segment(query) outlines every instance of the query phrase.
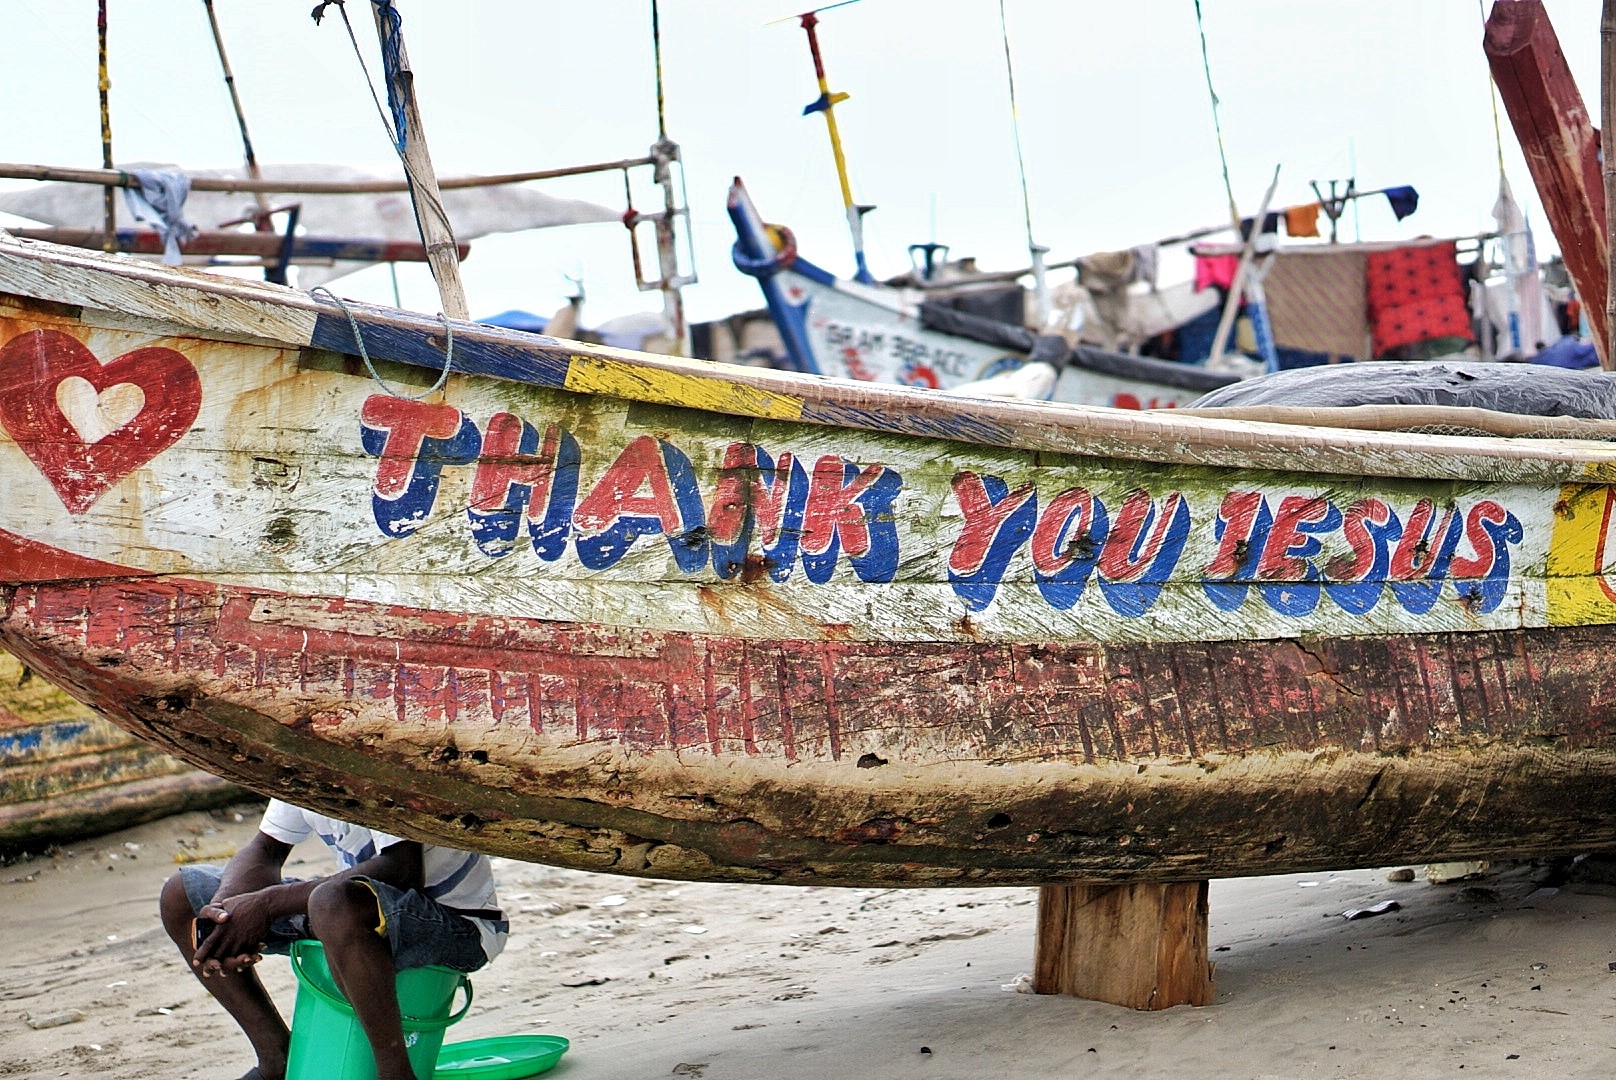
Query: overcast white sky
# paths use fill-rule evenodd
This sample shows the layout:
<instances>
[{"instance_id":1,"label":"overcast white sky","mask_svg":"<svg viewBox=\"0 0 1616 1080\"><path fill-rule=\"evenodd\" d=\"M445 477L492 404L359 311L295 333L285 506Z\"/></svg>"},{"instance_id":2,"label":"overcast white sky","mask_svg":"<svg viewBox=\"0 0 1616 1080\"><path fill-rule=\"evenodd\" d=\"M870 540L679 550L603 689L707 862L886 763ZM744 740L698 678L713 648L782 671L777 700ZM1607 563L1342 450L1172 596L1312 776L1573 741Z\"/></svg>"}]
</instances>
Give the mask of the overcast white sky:
<instances>
[{"instance_id":1,"label":"overcast white sky","mask_svg":"<svg viewBox=\"0 0 1616 1080\"><path fill-rule=\"evenodd\" d=\"M1490 228L1498 171L1477 0L1202 0L1237 201L1252 213L1275 165L1283 166L1277 205L1311 201L1308 180L1357 176L1361 188L1410 183L1421 191L1420 212L1398 225L1381 199L1365 200L1359 220L1363 239L1475 233ZM1006 0L1035 232L1056 259L1148 241L1227 218L1192 0ZM865 0L823 14L820 33L832 89L853 95L837 112L858 200L880 207L867 221L869 259L878 277L907 267L906 244L935 237L990 268L1025 265L1025 243L996 0ZM649 0L398 0L433 158L440 176L546 168L643 154L656 135ZM683 145L700 283L686 293L695 320L759 305L756 287L731 267L724 197L731 175L742 175L765 217L794 227L804 254L836 272L849 272L851 256L823 121L800 112L817 94L803 33L793 22L765 25L798 9L791 0L662 0L661 17L669 134ZM313 25L310 0L214 0L261 162L339 162L385 171L397 167L338 18ZM238 165L241 149L200 0L110 0L114 156L203 167ZM0 6L7 60L0 68L1 160L98 167L95 0L6 0ZM587 278L586 325L660 303L633 290L624 229L611 224L479 239L463 269L474 317L514 307L548 314L569 290L563 273ZM1570 65L1594 114L1598 112L1599 0L1545 0ZM1503 113L1505 169L1538 234L1540 253L1555 247ZM548 183L541 190L622 206L621 180L616 176ZM402 269L405 305L435 312L439 305L423 268ZM374 270L339 283L343 294L390 303L387 274ZM376 72L368 2L355 0L350 13Z\"/></svg>"}]
</instances>

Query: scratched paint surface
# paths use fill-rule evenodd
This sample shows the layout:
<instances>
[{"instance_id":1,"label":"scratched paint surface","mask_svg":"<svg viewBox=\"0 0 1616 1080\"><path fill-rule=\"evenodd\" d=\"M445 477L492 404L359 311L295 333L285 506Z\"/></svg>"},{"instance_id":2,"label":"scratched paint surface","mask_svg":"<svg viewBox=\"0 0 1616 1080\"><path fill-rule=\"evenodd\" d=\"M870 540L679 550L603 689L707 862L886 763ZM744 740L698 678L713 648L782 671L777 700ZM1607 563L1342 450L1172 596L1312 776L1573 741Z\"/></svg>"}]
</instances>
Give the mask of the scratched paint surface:
<instances>
[{"instance_id":1,"label":"scratched paint surface","mask_svg":"<svg viewBox=\"0 0 1616 1080\"><path fill-rule=\"evenodd\" d=\"M699 633L886 641L1193 641L1477 630L1616 620L1616 594L1601 583L1615 559L1608 502L1545 485L1325 478L1036 454L767 419L789 409L758 398L759 417L737 417L485 380L451 380L444 401L416 402L386 394L367 378L299 367L297 351L79 330L0 321L0 421L1 527L30 540L142 570L438 610L591 621ZM133 385L136 406L114 395Z\"/></svg>"},{"instance_id":2,"label":"scratched paint surface","mask_svg":"<svg viewBox=\"0 0 1616 1080\"><path fill-rule=\"evenodd\" d=\"M1616 748L1601 663L1616 640L1612 499L1605 485L1371 479L1109 460L801 423L790 394L739 392L621 361L581 363L553 388L453 377L443 397L415 403L384 393L340 356L15 313L0 320L0 565L0 642L144 736L252 785L428 839L602 869L743 880L990 882L1267 871L1550 848L1575 826L1593 844L1616 843ZM720 414L669 405L699 391Z\"/></svg>"},{"instance_id":3,"label":"scratched paint surface","mask_svg":"<svg viewBox=\"0 0 1616 1080\"><path fill-rule=\"evenodd\" d=\"M188 766L92 712L42 676L31 672L11 654L0 650L0 850L97 834L181 809L213 804L235 796L237 788Z\"/></svg>"}]
</instances>

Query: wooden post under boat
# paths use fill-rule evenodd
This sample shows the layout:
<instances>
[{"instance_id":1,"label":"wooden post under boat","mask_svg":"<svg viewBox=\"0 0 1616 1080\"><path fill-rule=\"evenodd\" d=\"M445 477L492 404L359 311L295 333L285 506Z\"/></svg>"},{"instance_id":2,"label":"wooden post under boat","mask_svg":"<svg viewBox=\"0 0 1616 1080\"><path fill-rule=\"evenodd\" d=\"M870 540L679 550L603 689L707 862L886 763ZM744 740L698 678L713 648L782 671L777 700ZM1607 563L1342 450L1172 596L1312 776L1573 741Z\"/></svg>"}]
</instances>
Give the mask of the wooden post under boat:
<instances>
[{"instance_id":1,"label":"wooden post under boat","mask_svg":"<svg viewBox=\"0 0 1616 1080\"><path fill-rule=\"evenodd\" d=\"M1038 994L1062 994L1144 1010L1158 1010L1184 1005L1212 1005L1215 991L1208 955L1208 881L1194 882L1137 882L1125 884L1094 883L1042 886L1039 896L1033 988Z\"/></svg>"},{"instance_id":2,"label":"wooden post under boat","mask_svg":"<svg viewBox=\"0 0 1616 1080\"><path fill-rule=\"evenodd\" d=\"M1616 356L1612 356L1606 304L1609 275L1609 246L1604 185L1599 162L1600 144L1541 0L1497 0L1487 20L1484 47L1492 73L1593 333L1604 369L1616 366Z\"/></svg>"}]
</instances>

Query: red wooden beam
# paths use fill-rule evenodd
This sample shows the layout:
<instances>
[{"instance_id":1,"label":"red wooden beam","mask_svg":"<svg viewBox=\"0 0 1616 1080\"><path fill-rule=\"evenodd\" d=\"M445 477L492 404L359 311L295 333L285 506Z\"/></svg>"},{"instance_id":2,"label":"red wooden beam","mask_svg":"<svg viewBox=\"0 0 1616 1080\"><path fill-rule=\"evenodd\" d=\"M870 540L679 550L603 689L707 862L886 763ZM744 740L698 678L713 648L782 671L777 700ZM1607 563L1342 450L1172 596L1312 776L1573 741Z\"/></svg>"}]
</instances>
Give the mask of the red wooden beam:
<instances>
[{"instance_id":1,"label":"red wooden beam","mask_svg":"<svg viewBox=\"0 0 1616 1080\"><path fill-rule=\"evenodd\" d=\"M1606 305L1609 243L1599 156L1600 139L1574 81L1541 0L1496 0L1485 26L1484 45L1490 68L1591 328L1604 368L1611 369Z\"/></svg>"}]
</instances>

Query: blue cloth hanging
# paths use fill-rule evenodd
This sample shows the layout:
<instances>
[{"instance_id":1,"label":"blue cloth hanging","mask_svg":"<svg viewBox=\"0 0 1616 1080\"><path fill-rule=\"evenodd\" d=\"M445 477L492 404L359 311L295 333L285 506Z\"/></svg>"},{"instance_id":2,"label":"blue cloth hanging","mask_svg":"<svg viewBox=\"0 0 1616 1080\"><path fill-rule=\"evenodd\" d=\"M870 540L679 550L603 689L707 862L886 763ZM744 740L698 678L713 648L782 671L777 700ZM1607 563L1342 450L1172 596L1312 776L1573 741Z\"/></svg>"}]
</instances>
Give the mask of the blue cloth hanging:
<instances>
[{"instance_id":1,"label":"blue cloth hanging","mask_svg":"<svg viewBox=\"0 0 1616 1080\"><path fill-rule=\"evenodd\" d=\"M1411 186L1399 186L1385 189L1384 193L1397 220L1401 221L1415 212L1417 208L1419 196L1417 190Z\"/></svg>"}]
</instances>

